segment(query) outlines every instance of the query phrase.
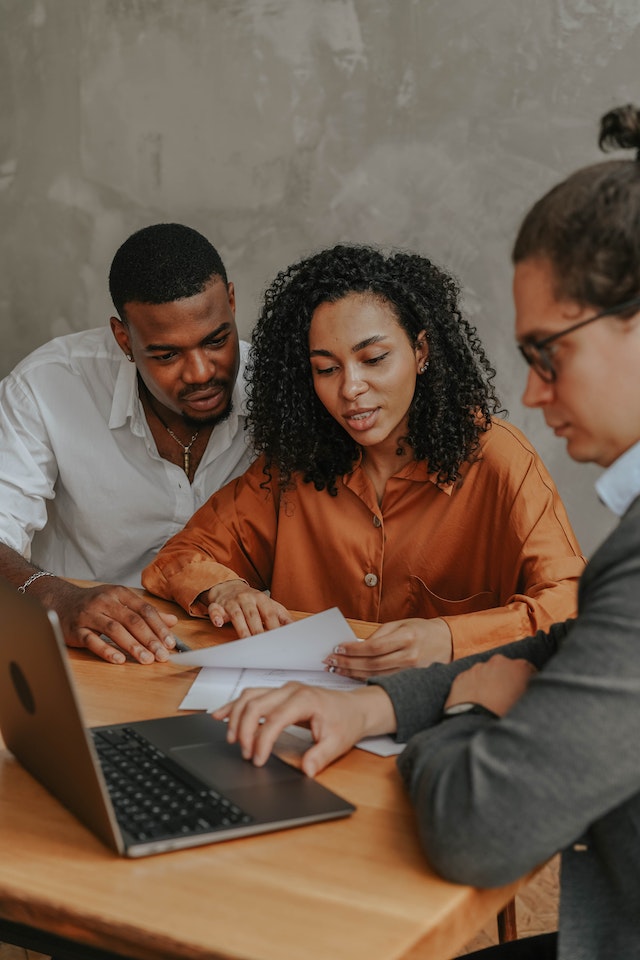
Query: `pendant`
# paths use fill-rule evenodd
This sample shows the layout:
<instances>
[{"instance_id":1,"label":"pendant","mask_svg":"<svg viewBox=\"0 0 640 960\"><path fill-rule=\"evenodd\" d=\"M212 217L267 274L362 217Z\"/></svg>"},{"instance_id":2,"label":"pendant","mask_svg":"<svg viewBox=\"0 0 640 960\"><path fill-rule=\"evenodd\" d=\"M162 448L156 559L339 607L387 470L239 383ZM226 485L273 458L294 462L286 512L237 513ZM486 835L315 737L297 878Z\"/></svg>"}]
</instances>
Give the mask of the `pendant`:
<instances>
[{"instance_id":1,"label":"pendant","mask_svg":"<svg viewBox=\"0 0 640 960\"><path fill-rule=\"evenodd\" d=\"M190 462L190 450L185 449L183 459L183 468L186 475L189 476Z\"/></svg>"}]
</instances>

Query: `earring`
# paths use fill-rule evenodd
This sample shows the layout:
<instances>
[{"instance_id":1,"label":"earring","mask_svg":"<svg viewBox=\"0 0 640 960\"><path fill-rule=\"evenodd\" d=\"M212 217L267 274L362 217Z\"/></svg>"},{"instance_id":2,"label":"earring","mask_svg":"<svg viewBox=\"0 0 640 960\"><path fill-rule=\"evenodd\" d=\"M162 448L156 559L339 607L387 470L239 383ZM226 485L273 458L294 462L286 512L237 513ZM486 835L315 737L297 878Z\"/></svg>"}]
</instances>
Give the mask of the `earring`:
<instances>
[{"instance_id":1,"label":"earring","mask_svg":"<svg viewBox=\"0 0 640 960\"><path fill-rule=\"evenodd\" d=\"M429 362L430 361L426 360L419 369L419 374L424 374L429 366Z\"/></svg>"},{"instance_id":2,"label":"earring","mask_svg":"<svg viewBox=\"0 0 640 960\"><path fill-rule=\"evenodd\" d=\"M132 354L128 353L129 354L125 354L126 358L129 362L133 362L134 359Z\"/></svg>"}]
</instances>

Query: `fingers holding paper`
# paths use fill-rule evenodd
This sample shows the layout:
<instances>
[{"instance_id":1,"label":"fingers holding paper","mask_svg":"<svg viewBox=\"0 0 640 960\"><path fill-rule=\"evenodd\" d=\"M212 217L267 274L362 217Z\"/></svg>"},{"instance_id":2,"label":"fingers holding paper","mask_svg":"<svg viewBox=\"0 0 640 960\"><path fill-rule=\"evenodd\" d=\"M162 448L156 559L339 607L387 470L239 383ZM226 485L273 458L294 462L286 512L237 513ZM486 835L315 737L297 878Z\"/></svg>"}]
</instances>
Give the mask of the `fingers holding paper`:
<instances>
[{"instance_id":1,"label":"fingers holding paper","mask_svg":"<svg viewBox=\"0 0 640 960\"><path fill-rule=\"evenodd\" d=\"M209 617L214 626L220 627L229 622L235 628L238 638L245 638L290 623L292 619L285 607L273 600L265 593L251 587L243 580L237 579L218 584L201 594L199 599L206 606Z\"/></svg>"},{"instance_id":2,"label":"fingers holding paper","mask_svg":"<svg viewBox=\"0 0 640 960\"><path fill-rule=\"evenodd\" d=\"M390 698L380 687L373 686L349 692L332 691L295 682L290 682L276 689L254 688L245 690L238 699L220 708L213 714L215 718L229 721L228 741L239 743L243 756L258 766L262 766L267 760L280 733L291 724L308 724L315 743L304 754L301 767L307 775L313 776L354 746L362 737L395 732L396 720Z\"/></svg>"},{"instance_id":3,"label":"fingers holding paper","mask_svg":"<svg viewBox=\"0 0 640 960\"><path fill-rule=\"evenodd\" d=\"M411 618L386 623L380 627L365 641L340 644L324 661L325 665L334 672L347 677L366 680L372 676L391 673L404 669L440 662L449 663L452 658L452 643L450 631L444 620Z\"/></svg>"}]
</instances>

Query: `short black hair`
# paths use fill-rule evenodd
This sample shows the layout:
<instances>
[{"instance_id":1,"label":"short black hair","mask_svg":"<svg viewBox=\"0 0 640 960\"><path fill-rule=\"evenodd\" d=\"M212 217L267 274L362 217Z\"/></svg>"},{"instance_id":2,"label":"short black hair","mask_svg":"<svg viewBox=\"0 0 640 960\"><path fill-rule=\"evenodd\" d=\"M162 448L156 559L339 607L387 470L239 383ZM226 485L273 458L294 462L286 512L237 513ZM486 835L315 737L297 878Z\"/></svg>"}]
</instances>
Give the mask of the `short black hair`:
<instances>
[{"instance_id":1,"label":"short black hair","mask_svg":"<svg viewBox=\"0 0 640 960\"><path fill-rule=\"evenodd\" d=\"M220 277L227 285L227 272L218 252L204 236L194 229L178 223L160 223L145 227L132 234L118 249L112 261L109 276L109 289L116 310L122 321L126 322L124 311L125 303L132 302L162 304L196 295L204 289L214 276Z\"/></svg>"}]
</instances>

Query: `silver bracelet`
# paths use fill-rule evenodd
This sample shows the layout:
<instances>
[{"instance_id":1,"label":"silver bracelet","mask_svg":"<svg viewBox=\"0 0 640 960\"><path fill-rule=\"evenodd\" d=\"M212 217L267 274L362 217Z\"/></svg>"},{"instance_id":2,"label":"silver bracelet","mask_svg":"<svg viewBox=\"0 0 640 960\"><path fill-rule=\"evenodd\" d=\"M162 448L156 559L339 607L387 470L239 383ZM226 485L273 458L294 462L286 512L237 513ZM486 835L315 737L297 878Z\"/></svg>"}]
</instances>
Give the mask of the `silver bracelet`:
<instances>
[{"instance_id":1,"label":"silver bracelet","mask_svg":"<svg viewBox=\"0 0 640 960\"><path fill-rule=\"evenodd\" d=\"M44 571L38 571L30 576L22 585L17 588L19 592L24 594L29 586L38 579L42 577L54 577L55 575L51 573Z\"/></svg>"}]
</instances>

